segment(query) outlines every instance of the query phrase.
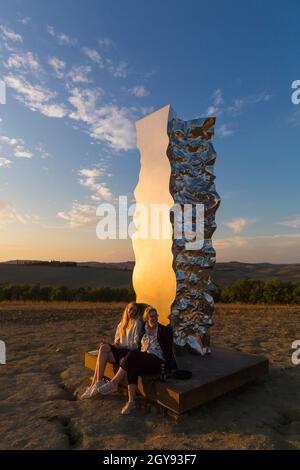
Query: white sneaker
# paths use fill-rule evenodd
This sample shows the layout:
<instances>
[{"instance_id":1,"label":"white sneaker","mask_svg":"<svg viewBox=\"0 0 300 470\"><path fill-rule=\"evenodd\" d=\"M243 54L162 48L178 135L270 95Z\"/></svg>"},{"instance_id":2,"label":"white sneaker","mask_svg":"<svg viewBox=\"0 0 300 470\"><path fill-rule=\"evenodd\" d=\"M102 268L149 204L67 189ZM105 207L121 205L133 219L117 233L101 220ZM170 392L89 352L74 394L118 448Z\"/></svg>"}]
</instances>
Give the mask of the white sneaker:
<instances>
[{"instance_id":1,"label":"white sneaker","mask_svg":"<svg viewBox=\"0 0 300 470\"><path fill-rule=\"evenodd\" d=\"M99 388L99 392L103 395L106 395L117 391L118 389L118 384L117 384L113 381L111 381L103 385Z\"/></svg>"},{"instance_id":2,"label":"white sneaker","mask_svg":"<svg viewBox=\"0 0 300 470\"><path fill-rule=\"evenodd\" d=\"M83 400L91 398L91 393L94 386L95 385L90 385L92 386L87 387L83 394L81 395L80 399Z\"/></svg>"},{"instance_id":3,"label":"white sneaker","mask_svg":"<svg viewBox=\"0 0 300 470\"><path fill-rule=\"evenodd\" d=\"M99 391L100 387L106 383L104 379L103 379L99 381L98 381L93 385L89 386L82 395L80 400L89 399L93 397L99 393Z\"/></svg>"},{"instance_id":4,"label":"white sneaker","mask_svg":"<svg viewBox=\"0 0 300 470\"><path fill-rule=\"evenodd\" d=\"M136 405L135 401L128 401L124 407L122 408L121 413L122 415L126 415L130 414L136 409Z\"/></svg>"}]
</instances>

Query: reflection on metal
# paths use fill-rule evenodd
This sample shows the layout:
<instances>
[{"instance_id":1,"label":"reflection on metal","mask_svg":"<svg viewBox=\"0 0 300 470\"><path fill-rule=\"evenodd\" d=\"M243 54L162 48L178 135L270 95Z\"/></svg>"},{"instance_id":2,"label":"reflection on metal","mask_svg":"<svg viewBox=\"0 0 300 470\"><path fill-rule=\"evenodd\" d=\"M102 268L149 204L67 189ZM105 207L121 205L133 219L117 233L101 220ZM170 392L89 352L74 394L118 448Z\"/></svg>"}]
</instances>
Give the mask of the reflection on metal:
<instances>
[{"instance_id":1,"label":"reflection on metal","mask_svg":"<svg viewBox=\"0 0 300 470\"><path fill-rule=\"evenodd\" d=\"M194 217L197 203L204 206L204 240L197 250L186 250L186 238L172 240L172 228L174 224L174 218L172 212L168 221L170 228L170 235L168 239L139 239L134 236L132 238L136 262L133 274L133 284L138 302L151 304L158 310L160 321L166 324L170 318L174 334L174 342L179 349L189 348L201 354L209 353L209 328L213 323L212 317L214 306L211 291L215 288L209 276L215 261L215 252L212 246L211 238L216 228L215 213L221 201L215 190L213 168L216 156L211 140L214 132L215 118L204 118L187 121L179 120L169 105L145 117L137 122L137 142L141 157L141 167L138 185L134 191L137 204L143 203L150 212L151 204L167 204L170 209L175 204L183 205L188 204L192 205ZM137 208L134 219L138 226L139 211Z\"/></svg>"},{"instance_id":2,"label":"reflection on metal","mask_svg":"<svg viewBox=\"0 0 300 470\"><path fill-rule=\"evenodd\" d=\"M136 203L144 205L150 214L152 204L167 204L170 208L173 204L173 200L169 191L169 184L171 172L170 165L166 153L169 141L167 133L168 114L171 107L167 106L136 122L137 134L137 145L140 151L140 161L141 165L138 183L134 192ZM161 235L158 239L138 239L133 235L132 240L136 263L133 274L133 283L137 302L150 304L157 309L161 323L167 324L171 306L176 294L176 278L172 266L173 261L172 248L172 227L168 216L169 232L169 239L163 239ZM138 226L139 210L135 212L134 222ZM162 234L162 221L160 221L159 234Z\"/></svg>"},{"instance_id":3,"label":"reflection on metal","mask_svg":"<svg viewBox=\"0 0 300 470\"><path fill-rule=\"evenodd\" d=\"M171 167L170 191L175 203L182 205L187 204L193 204L193 216L196 209L196 204L204 204L204 240L203 245L199 250L186 251L186 239L173 240L173 267L176 274L177 283L176 296L172 306L170 318L174 334L174 341L177 346L183 348L189 348L201 354L210 353L210 342L209 327L213 325L214 302L210 292L215 288L210 277L210 273L215 261L215 252L213 248L211 238L216 228L215 213L220 203L220 198L215 189L213 169L216 157L216 153L211 142L214 132L215 118L201 118L189 121L184 121L177 118L174 111L170 109L168 124L169 145L167 151Z\"/></svg>"}]
</instances>

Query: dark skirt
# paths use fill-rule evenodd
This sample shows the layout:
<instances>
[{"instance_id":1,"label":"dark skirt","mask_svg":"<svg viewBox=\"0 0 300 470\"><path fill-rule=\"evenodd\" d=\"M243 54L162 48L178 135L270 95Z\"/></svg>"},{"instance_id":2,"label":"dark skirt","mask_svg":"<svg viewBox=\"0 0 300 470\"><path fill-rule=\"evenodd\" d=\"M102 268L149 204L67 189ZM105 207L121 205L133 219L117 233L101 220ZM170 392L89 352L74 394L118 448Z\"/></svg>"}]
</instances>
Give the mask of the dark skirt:
<instances>
[{"instance_id":1,"label":"dark skirt","mask_svg":"<svg viewBox=\"0 0 300 470\"><path fill-rule=\"evenodd\" d=\"M129 350L128 348L117 347L111 344L110 343L110 347L114 357L115 362L118 364L119 364L121 359L123 358L128 354Z\"/></svg>"},{"instance_id":2,"label":"dark skirt","mask_svg":"<svg viewBox=\"0 0 300 470\"><path fill-rule=\"evenodd\" d=\"M128 384L138 384L138 376L146 374L158 374L161 372L162 364L164 364L164 361L154 354L153 354L136 350L129 352L126 356L121 362L121 368L127 372L127 376Z\"/></svg>"}]
</instances>

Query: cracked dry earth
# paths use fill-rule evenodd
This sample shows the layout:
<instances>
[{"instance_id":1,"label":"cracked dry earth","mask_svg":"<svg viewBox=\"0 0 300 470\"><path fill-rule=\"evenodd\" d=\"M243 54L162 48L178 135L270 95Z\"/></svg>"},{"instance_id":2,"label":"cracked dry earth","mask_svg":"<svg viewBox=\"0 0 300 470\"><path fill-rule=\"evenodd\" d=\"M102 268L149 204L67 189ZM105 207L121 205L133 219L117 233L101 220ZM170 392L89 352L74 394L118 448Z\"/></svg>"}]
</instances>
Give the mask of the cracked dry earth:
<instances>
[{"instance_id":1,"label":"cracked dry earth","mask_svg":"<svg viewBox=\"0 0 300 470\"><path fill-rule=\"evenodd\" d=\"M140 407L133 416L120 416L119 412L126 398L121 392L108 396L82 402L78 398L88 383L91 372L83 367L84 351L96 348L101 338L110 339L123 308L122 304L86 304L82 303L20 304L0 304L0 339L7 343L7 365L0 365L0 449L207 449L300 449L300 366L293 366L291 362L291 342L300 338L300 307L270 306L218 305L212 334L215 344L238 349L246 352L263 354L269 358L271 367L269 379L218 399L177 419L154 405L146 407L144 399L139 399Z\"/></svg>"}]
</instances>

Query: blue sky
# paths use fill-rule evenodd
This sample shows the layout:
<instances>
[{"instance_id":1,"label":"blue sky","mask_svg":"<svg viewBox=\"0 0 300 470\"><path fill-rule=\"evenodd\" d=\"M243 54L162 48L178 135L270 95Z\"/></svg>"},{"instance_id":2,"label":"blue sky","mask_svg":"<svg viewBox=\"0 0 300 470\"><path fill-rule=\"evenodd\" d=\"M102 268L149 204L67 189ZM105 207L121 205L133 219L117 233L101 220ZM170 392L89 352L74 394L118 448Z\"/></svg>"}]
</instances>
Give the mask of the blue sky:
<instances>
[{"instance_id":1,"label":"blue sky","mask_svg":"<svg viewBox=\"0 0 300 470\"><path fill-rule=\"evenodd\" d=\"M170 103L180 117L188 119L206 115L217 115L214 145L219 157L215 168L217 188L223 201L217 215L218 228L213 238L219 261L239 260L249 262L300 262L299 156L300 107L291 102L291 83L300 78L299 29L300 5L298 1L214 1L135 1L32 1L2 0L0 15L0 79L6 82L6 105L0 105L0 259L59 259L113 261L133 259L130 241L99 241L95 234L95 208L100 202L113 201L120 195L132 196L139 174L139 156L135 144L134 120Z\"/></svg>"}]
</instances>

